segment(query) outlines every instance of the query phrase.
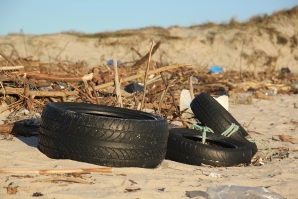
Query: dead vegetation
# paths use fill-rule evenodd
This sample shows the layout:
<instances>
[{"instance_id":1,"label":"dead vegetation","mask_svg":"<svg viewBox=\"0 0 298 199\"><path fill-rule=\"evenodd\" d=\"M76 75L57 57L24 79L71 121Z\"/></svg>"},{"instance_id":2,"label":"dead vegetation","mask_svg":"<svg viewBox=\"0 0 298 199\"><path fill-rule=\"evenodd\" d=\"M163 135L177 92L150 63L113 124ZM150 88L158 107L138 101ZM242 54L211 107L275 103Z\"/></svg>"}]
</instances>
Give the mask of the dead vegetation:
<instances>
[{"instance_id":1,"label":"dead vegetation","mask_svg":"<svg viewBox=\"0 0 298 199\"><path fill-rule=\"evenodd\" d=\"M14 114L23 108L40 113L45 105L50 102L70 101L100 104L111 106L119 106L119 97L122 101L121 106L131 109L150 109L154 112L166 118L170 121L178 120L183 121L187 127L187 121L182 118L183 110L179 109L180 94L182 89L189 89L194 96L202 92L207 92L214 95L220 92L225 92L232 96L237 93L242 92L253 92L256 98L269 99L266 95L266 91L272 89L277 89L279 93L284 93L292 94L297 93L296 87L291 86L298 83L298 76L295 74L273 70L256 73L252 72L229 71L219 74L212 74L192 68L186 68L191 64L186 64L167 66L162 65L162 63L150 59L151 55L158 49L161 43L157 42L147 54L125 66L118 66L118 76L115 76L115 67L105 65L92 68L90 71L86 71L83 62L69 63L65 66L59 61L51 63L51 70L43 70L44 63L26 58L13 58L2 53L1 54L4 59L0 60L1 90L0 88L1 101L9 106L0 111L11 110ZM145 92L133 93L126 92L123 87L132 81L144 83ZM270 57L266 57L262 52L256 52L255 56L262 56L266 58L266 62L268 66L277 61ZM120 86L120 90L116 94L116 88ZM118 81L120 82L119 86L116 86ZM254 56L249 59L254 60Z\"/></svg>"}]
</instances>

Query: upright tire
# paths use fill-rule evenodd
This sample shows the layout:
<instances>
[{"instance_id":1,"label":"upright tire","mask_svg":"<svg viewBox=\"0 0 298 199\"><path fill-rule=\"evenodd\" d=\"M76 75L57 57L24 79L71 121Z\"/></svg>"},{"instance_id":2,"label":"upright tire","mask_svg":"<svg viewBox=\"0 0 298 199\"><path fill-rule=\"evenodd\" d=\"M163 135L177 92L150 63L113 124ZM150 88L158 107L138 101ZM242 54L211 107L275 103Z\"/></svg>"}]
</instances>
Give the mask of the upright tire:
<instances>
[{"instance_id":1,"label":"upright tire","mask_svg":"<svg viewBox=\"0 0 298 199\"><path fill-rule=\"evenodd\" d=\"M202 163L214 166L232 166L240 164L250 164L252 156L251 149L239 142L231 138L211 133L207 133L207 137L205 145L199 142L202 140L202 133L200 130L188 129L172 129L169 131L168 148L166 158L179 162L188 164L192 165L196 165L200 166Z\"/></svg>"},{"instance_id":2,"label":"upright tire","mask_svg":"<svg viewBox=\"0 0 298 199\"><path fill-rule=\"evenodd\" d=\"M38 146L39 150L50 158L61 159L69 159L106 166L119 167L132 167L155 168L162 162L165 157L167 145L168 133L168 126L167 122L164 118L151 114L139 111L107 106L81 103L68 103L61 102L47 104L42 112L38 142Z\"/></svg>"},{"instance_id":3,"label":"upright tire","mask_svg":"<svg viewBox=\"0 0 298 199\"><path fill-rule=\"evenodd\" d=\"M218 102L211 96L207 93L202 92L194 98L190 105L191 108L196 117L200 120L200 122L207 126L211 128L215 133L220 134L229 128L232 123L233 123L239 126L239 130L230 136L234 139L240 142L251 148L253 156L258 150L256 144L249 141L244 137L250 135L246 131L230 113Z\"/></svg>"}]
</instances>

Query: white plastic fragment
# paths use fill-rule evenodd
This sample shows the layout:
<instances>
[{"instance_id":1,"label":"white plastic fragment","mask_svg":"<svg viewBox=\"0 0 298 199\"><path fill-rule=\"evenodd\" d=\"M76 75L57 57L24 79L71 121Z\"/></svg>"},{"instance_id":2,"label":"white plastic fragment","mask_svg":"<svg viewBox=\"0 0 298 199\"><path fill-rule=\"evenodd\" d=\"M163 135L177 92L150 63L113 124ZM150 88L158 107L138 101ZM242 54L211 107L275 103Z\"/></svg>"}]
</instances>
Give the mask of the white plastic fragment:
<instances>
[{"instance_id":1,"label":"white plastic fragment","mask_svg":"<svg viewBox=\"0 0 298 199\"><path fill-rule=\"evenodd\" d=\"M185 111L182 115L183 118L193 117L193 113L190 107L190 104L192 100L191 98L190 91L186 89L184 89L181 91L180 98L180 111Z\"/></svg>"},{"instance_id":2,"label":"white plastic fragment","mask_svg":"<svg viewBox=\"0 0 298 199\"><path fill-rule=\"evenodd\" d=\"M212 172L207 176L215 178L220 178L221 176L221 175L217 173Z\"/></svg>"},{"instance_id":3,"label":"white plastic fragment","mask_svg":"<svg viewBox=\"0 0 298 199\"><path fill-rule=\"evenodd\" d=\"M223 95L219 96L215 96L214 99L216 99L228 112L229 104L229 97L226 95Z\"/></svg>"},{"instance_id":4,"label":"white plastic fragment","mask_svg":"<svg viewBox=\"0 0 298 199\"><path fill-rule=\"evenodd\" d=\"M263 187L253 187L239 186L229 185L226 185L222 186L218 186L208 187L206 192L207 196L208 199L240 199L238 198L245 199L255 198L262 199L283 199L285 198L281 195Z\"/></svg>"}]
</instances>

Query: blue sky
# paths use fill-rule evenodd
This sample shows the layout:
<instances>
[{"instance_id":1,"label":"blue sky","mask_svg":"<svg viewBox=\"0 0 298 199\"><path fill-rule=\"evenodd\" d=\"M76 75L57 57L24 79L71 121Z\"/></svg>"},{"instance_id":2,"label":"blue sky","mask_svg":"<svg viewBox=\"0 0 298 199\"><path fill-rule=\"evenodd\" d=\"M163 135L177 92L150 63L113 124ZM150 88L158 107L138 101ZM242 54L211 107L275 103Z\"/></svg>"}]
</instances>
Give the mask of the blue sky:
<instances>
[{"instance_id":1,"label":"blue sky","mask_svg":"<svg viewBox=\"0 0 298 199\"><path fill-rule=\"evenodd\" d=\"M62 31L66 31L73 30L87 33L91 33L109 31L114 31L124 29L136 29L151 26L160 26L166 28L173 25L188 26L201 24L209 21L218 23L229 22L233 16L239 21L246 21L251 17L258 14L270 14L275 11L291 8L298 4L298 0L199 0L149 0L88 0L6 0L0 0L0 35L6 35L10 33L19 33L21 28L25 34L43 34L58 33Z\"/></svg>"}]
</instances>

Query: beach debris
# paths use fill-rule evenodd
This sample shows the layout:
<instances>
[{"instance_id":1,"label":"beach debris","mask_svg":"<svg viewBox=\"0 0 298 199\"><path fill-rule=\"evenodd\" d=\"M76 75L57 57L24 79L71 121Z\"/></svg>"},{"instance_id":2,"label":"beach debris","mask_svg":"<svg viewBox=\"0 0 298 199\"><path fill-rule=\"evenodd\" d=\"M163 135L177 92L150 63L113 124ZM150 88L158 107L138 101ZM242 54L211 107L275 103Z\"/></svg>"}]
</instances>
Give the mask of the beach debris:
<instances>
[{"instance_id":1,"label":"beach debris","mask_svg":"<svg viewBox=\"0 0 298 199\"><path fill-rule=\"evenodd\" d=\"M191 91L187 89L183 89L181 92L180 97L180 103L179 108L180 106L180 112L184 112L182 114L182 118L190 118L194 116L194 115L190 107L190 104L192 100L190 92Z\"/></svg>"},{"instance_id":2,"label":"beach debris","mask_svg":"<svg viewBox=\"0 0 298 199\"><path fill-rule=\"evenodd\" d=\"M221 186L216 186L208 187L206 191L207 197L207 198L211 199L215 199L219 198L223 199L238 198L251 198L266 199L270 198L271 199L284 199L284 197L283 196L264 187L254 187L242 186L228 185L225 185Z\"/></svg>"},{"instance_id":3,"label":"beach debris","mask_svg":"<svg viewBox=\"0 0 298 199\"><path fill-rule=\"evenodd\" d=\"M113 68L114 64L114 60L113 59L109 59L111 60L108 60L107 64L108 66L112 66ZM119 66L124 67L124 65L121 61L117 60L117 64L118 68Z\"/></svg>"},{"instance_id":4,"label":"beach debris","mask_svg":"<svg viewBox=\"0 0 298 199\"><path fill-rule=\"evenodd\" d=\"M109 173L113 172L113 168L109 167L105 167L107 168L94 168L76 169L68 169L44 170L0 170L0 174L22 173L26 173L43 174L52 174L75 173L89 173L94 172L105 173Z\"/></svg>"},{"instance_id":5,"label":"beach debris","mask_svg":"<svg viewBox=\"0 0 298 199\"><path fill-rule=\"evenodd\" d=\"M35 176L27 175L11 175L11 177L15 177L20 179L27 178L32 178Z\"/></svg>"},{"instance_id":6,"label":"beach debris","mask_svg":"<svg viewBox=\"0 0 298 199\"><path fill-rule=\"evenodd\" d=\"M281 73L286 73L287 74L291 73L290 69L288 67L285 67L281 68Z\"/></svg>"},{"instance_id":7,"label":"beach debris","mask_svg":"<svg viewBox=\"0 0 298 199\"><path fill-rule=\"evenodd\" d=\"M212 97L217 100L219 103L220 104L228 111L229 107L229 97L226 95L219 95L219 96L217 95Z\"/></svg>"},{"instance_id":8,"label":"beach debris","mask_svg":"<svg viewBox=\"0 0 298 199\"><path fill-rule=\"evenodd\" d=\"M40 179L32 181L33 183L36 182L56 182L60 181L71 182L85 184L92 184L92 182L90 182L83 180L75 178L63 177L59 177L55 178L52 178Z\"/></svg>"},{"instance_id":9,"label":"beach debris","mask_svg":"<svg viewBox=\"0 0 298 199\"><path fill-rule=\"evenodd\" d=\"M209 72L212 73L218 73L218 74L223 72L223 68L219 66L215 65L213 66L211 66Z\"/></svg>"},{"instance_id":10,"label":"beach debris","mask_svg":"<svg viewBox=\"0 0 298 199\"><path fill-rule=\"evenodd\" d=\"M39 197L44 195L40 192L36 192L31 195L34 197Z\"/></svg>"},{"instance_id":11,"label":"beach debris","mask_svg":"<svg viewBox=\"0 0 298 199\"><path fill-rule=\"evenodd\" d=\"M126 92L131 93L142 93L144 91L144 87L136 82L131 82L131 83L125 86L124 89Z\"/></svg>"},{"instance_id":12,"label":"beach debris","mask_svg":"<svg viewBox=\"0 0 298 199\"><path fill-rule=\"evenodd\" d=\"M120 174L116 174L116 176L127 176L127 174L122 174L124 173Z\"/></svg>"},{"instance_id":13,"label":"beach debris","mask_svg":"<svg viewBox=\"0 0 298 199\"><path fill-rule=\"evenodd\" d=\"M265 94L259 91L255 91L254 96L254 97L258 99L271 100L275 100L273 98L268 95Z\"/></svg>"},{"instance_id":14,"label":"beach debris","mask_svg":"<svg viewBox=\"0 0 298 199\"><path fill-rule=\"evenodd\" d=\"M19 136L37 136L39 133L39 119L28 119L20 121L19 121L12 124L8 124L0 125L0 133L7 134L11 134Z\"/></svg>"},{"instance_id":15,"label":"beach debris","mask_svg":"<svg viewBox=\"0 0 298 199\"><path fill-rule=\"evenodd\" d=\"M272 136L272 140L278 141L287 142L294 144L295 144L293 141L293 139L296 139L291 136L283 134L280 135L278 135ZM274 137L277 136L278 136L278 138Z\"/></svg>"},{"instance_id":16,"label":"beach debris","mask_svg":"<svg viewBox=\"0 0 298 199\"><path fill-rule=\"evenodd\" d=\"M18 192L18 188L17 190L18 186L13 186L14 183L12 182L8 185L7 190L7 194L12 195L16 194Z\"/></svg>"},{"instance_id":17,"label":"beach debris","mask_svg":"<svg viewBox=\"0 0 298 199\"><path fill-rule=\"evenodd\" d=\"M262 166L266 163L264 163L262 158L260 157L256 157L258 158L253 158L252 161L252 165L255 166Z\"/></svg>"},{"instance_id":18,"label":"beach debris","mask_svg":"<svg viewBox=\"0 0 298 199\"><path fill-rule=\"evenodd\" d=\"M275 96L278 92L278 88L270 88L272 89L266 90L265 95L270 96Z\"/></svg>"},{"instance_id":19,"label":"beach debris","mask_svg":"<svg viewBox=\"0 0 298 199\"><path fill-rule=\"evenodd\" d=\"M128 180L133 184L138 184L138 183L132 180Z\"/></svg>"},{"instance_id":20,"label":"beach debris","mask_svg":"<svg viewBox=\"0 0 298 199\"><path fill-rule=\"evenodd\" d=\"M131 189L127 188L129 189L125 189L124 193L129 192L136 192L142 189L140 188Z\"/></svg>"},{"instance_id":21,"label":"beach debris","mask_svg":"<svg viewBox=\"0 0 298 199\"><path fill-rule=\"evenodd\" d=\"M221 178L221 174L216 173L212 172L210 172L208 176L210 177L217 178Z\"/></svg>"}]
</instances>

